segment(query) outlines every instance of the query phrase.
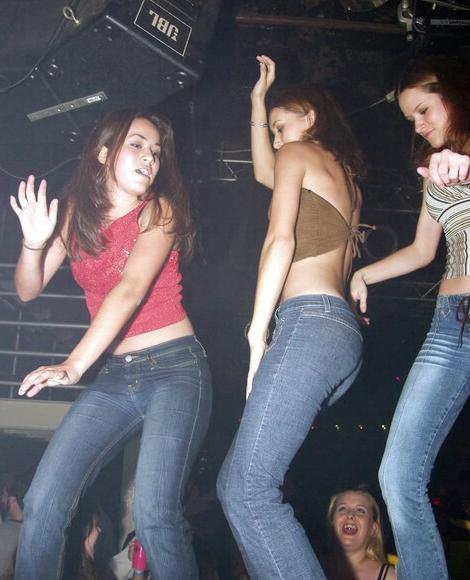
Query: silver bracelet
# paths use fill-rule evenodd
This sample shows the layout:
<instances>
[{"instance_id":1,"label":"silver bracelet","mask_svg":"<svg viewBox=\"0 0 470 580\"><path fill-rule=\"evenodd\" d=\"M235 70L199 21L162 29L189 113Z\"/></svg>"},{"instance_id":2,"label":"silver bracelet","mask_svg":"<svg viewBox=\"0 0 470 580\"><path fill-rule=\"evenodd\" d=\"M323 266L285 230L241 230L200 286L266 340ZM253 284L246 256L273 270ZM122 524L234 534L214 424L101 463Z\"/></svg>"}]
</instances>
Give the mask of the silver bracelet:
<instances>
[{"instance_id":1,"label":"silver bracelet","mask_svg":"<svg viewBox=\"0 0 470 580\"><path fill-rule=\"evenodd\" d=\"M255 127L264 128L268 128L269 126L270 125L266 122L258 122L250 121L250 126Z\"/></svg>"}]
</instances>

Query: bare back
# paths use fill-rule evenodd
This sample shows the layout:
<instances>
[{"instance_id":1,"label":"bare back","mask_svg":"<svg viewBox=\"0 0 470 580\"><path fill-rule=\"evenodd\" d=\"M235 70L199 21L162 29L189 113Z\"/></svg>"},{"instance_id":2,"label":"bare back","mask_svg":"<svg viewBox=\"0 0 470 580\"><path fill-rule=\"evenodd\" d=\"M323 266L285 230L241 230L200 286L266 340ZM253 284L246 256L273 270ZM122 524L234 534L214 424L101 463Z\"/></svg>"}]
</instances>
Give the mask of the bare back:
<instances>
[{"instance_id":1,"label":"bare back","mask_svg":"<svg viewBox=\"0 0 470 580\"><path fill-rule=\"evenodd\" d=\"M301 187L310 191L323 199L341 214L345 222L351 226L356 226L359 222L359 214L361 202L361 194L346 174L343 165L336 161L333 155L318 145L306 142L296 144L302 155L305 166L305 172ZM300 295L321 293L343 297L346 278L350 269L352 253L351 243L347 241L330 251L312 257L308 257L292 263L281 296L282 300Z\"/></svg>"}]
</instances>

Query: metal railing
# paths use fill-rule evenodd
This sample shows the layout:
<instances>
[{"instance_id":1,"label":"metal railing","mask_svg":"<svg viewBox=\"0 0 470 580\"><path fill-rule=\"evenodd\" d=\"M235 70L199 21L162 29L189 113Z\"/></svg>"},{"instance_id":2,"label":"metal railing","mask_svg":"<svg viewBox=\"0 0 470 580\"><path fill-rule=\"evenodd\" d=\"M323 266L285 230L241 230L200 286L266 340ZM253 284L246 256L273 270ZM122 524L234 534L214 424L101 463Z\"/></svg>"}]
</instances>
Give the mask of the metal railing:
<instances>
[{"instance_id":1,"label":"metal railing","mask_svg":"<svg viewBox=\"0 0 470 580\"><path fill-rule=\"evenodd\" d=\"M17 389L25 373L24 369L32 370L42 365L56 364L67 357L69 353L67 341L62 335L71 331L78 334L85 331L88 326L85 322L69 322L65 320L67 309L63 304L85 300L83 295L68 293L46 292L31 303L22 303L13 291L0 289L0 399L11 399L16 398ZM68 387L58 386L44 388L41 394L41 400L57 401L68 400L82 389L83 385ZM45 304L42 313L54 314L58 320L35 320L34 307L37 303ZM15 264L2 262L0 266L0 271L13 271ZM8 274L3 280L8 286L10 277ZM65 266L60 269L64 271L70 270ZM83 308L84 320L87 312ZM62 302L62 309L58 306Z\"/></svg>"}]
</instances>

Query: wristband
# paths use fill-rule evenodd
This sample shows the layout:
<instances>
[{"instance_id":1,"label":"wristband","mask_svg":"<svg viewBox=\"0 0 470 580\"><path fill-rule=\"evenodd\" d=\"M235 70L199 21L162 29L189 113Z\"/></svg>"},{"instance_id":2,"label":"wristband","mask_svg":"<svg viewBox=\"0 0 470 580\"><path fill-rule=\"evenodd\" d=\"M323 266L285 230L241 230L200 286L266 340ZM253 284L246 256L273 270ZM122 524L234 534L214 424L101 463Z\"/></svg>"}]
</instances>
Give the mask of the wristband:
<instances>
[{"instance_id":1,"label":"wristband","mask_svg":"<svg viewBox=\"0 0 470 580\"><path fill-rule=\"evenodd\" d=\"M251 127L268 128L269 126L270 125L266 122L258 122L250 121L250 125Z\"/></svg>"},{"instance_id":2,"label":"wristband","mask_svg":"<svg viewBox=\"0 0 470 580\"><path fill-rule=\"evenodd\" d=\"M37 248L29 246L25 241L24 238L22 242L23 247L29 250L36 251L41 251L46 247L46 243L44 243L41 247Z\"/></svg>"}]
</instances>

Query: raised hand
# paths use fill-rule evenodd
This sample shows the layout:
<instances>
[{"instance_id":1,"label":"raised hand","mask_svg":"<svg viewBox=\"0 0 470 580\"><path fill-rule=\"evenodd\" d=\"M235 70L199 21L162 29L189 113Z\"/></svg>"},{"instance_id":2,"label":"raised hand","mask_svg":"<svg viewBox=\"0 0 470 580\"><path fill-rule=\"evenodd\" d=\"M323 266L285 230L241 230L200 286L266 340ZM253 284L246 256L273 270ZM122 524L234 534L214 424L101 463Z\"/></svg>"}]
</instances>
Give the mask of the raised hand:
<instances>
[{"instance_id":1,"label":"raised hand","mask_svg":"<svg viewBox=\"0 0 470 580\"><path fill-rule=\"evenodd\" d=\"M456 153L448 149L443 149L442 151L432 154L430 158L428 167L418 167L417 172L424 177L429 179L439 186L453 185L470 181L470 155Z\"/></svg>"},{"instance_id":2,"label":"raised hand","mask_svg":"<svg viewBox=\"0 0 470 580\"><path fill-rule=\"evenodd\" d=\"M20 222L25 243L29 247L35 249L41 249L51 237L54 231L57 222L58 200L53 198L48 209L46 195L47 184L44 179L41 181L36 196L35 189L35 180L34 176L30 175L26 183L21 180L18 190L18 201L14 196L10 196L10 204L13 210L18 217Z\"/></svg>"},{"instance_id":3,"label":"raised hand","mask_svg":"<svg viewBox=\"0 0 470 580\"><path fill-rule=\"evenodd\" d=\"M65 362L63 364L51 366L42 366L28 374L23 380L18 391L18 395L25 395L31 398L40 392L44 387L62 385L72 385L77 383L80 379L83 373L73 364Z\"/></svg>"},{"instance_id":4,"label":"raised hand","mask_svg":"<svg viewBox=\"0 0 470 580\"><path fill-rule=\"evenodd\" d=\"M259 63L260 71L260 75L258 80L253 87L251 94L252 99L257 97L264 99L268 91L275 79L275 62L266 55L256 56Z\"/></svg>"}]
</instances>

